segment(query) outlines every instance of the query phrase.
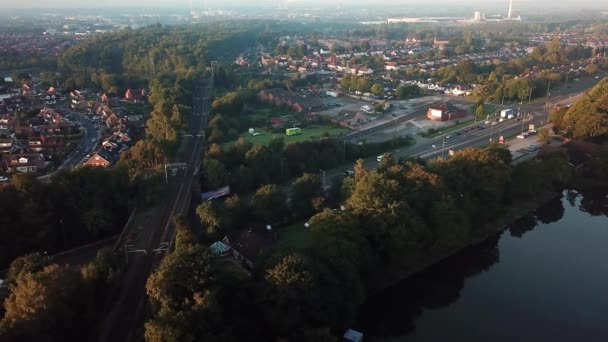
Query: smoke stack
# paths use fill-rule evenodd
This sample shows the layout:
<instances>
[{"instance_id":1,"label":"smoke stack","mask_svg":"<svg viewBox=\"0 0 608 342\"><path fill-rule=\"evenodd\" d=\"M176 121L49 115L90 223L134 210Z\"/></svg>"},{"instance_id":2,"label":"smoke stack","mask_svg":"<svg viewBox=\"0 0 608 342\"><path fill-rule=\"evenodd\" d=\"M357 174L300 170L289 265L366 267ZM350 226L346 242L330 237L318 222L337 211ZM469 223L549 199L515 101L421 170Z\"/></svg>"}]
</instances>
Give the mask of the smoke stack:
<instances>
[{"instance_id":1,"label":"smoke stack","mask_svg":"<svg viewBox=\"0 0 608 342\"><path fill-rule=\"evenodd\" d=\"M509 8L508 13L508 17L510 20L512 12L512 8L513 0L510 0Z\"/></svg>"}]
</instances>

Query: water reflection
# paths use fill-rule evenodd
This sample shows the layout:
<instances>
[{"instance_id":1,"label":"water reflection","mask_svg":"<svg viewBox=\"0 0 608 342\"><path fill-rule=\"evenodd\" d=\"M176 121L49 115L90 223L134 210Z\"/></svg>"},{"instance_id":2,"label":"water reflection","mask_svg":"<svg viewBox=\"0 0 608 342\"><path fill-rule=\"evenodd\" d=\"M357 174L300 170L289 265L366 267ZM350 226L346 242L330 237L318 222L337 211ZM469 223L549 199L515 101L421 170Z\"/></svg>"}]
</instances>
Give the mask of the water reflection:
<instances>
[{"instance_id":1,"label":"water reflection","mask_svg":"<svg viewBox=\"0 0 608 342\"><path fill-rule=\"evenodd\" d=\"M466 278L473 276L488 269L500 259L497 244L500 236L496 236L477 246L469 248L406 281L384 291L378 295L370 298L365 304L360 307L360 327L368 336L383 337L395 337L404 335L414 330L413 319L420 315L423 308L439 308L444 307L458 300Z\"/></svg>"},{"instance_id":2,"label":"water reflection","mask_svg":"<svg viewBox=\"0 0 608 342\"><path fill-rule=\"evenodd\" d=\"M563 194L560 194L541 207L536 210L534 214L539 222L545 224L549 224L555 222L557 222L563 218L565 210L563 204Z\"/></svg>"},{"instance_id":3,"label":"water reflection","mask_svg":"<svg viewBox=\"0 0 608 342\"><path fill-rule=\"evenodd\" d=\"M511 236L515 237L520 238L527 232L532 231L536 227L538 223L536 218L534 214L531 213L526 215L509 226L508 230L509 230Z\"/></svg>"},{"instance_id":4,"label":"water reflection","mask_svg":"<svg viewBox=\"0 0 608 342\"><path fill-rule=\"evenodd\" d=\"M580 194L581 198L579 208L583 211L588 213L593 216L608 216L608 200L606 192L584 192Z\"/></svg>"},{"instance_id":5,"label":"water reflection","mask_svg":"<svg viewBox=\"0 0 608 342\"><path fill-rule=\"evenodd\" d=\"M501 236L496 236L477 246L469 248L408 280L375 296L368 299L365 304L360 307L359 323L357 327L366 333L372 340L379 339L386 339L405 336L413 332L415 328L415 321L422 313L424 309L434 309L446 307L459 300L466 279L489 269L499 261L498 242ZM544 206L518 220L508 227L509 234L514 237L520 238L537 227L539 223L548 224L563 220L568 205L593 215L608 215L608 198L605 193L581 193L574 191L566 191L550 201Z\"/></svg>"}]
</instances>

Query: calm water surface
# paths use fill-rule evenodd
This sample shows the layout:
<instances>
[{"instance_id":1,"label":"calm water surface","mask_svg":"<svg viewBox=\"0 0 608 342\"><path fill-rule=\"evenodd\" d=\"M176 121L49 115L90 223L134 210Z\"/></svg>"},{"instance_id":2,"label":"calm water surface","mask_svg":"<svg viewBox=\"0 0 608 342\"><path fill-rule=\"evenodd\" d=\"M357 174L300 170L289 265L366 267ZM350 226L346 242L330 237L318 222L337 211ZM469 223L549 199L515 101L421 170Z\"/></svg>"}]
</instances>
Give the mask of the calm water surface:
<instances>
[{"instance_id":1,"label":"calm water surface","mask_svg":"<svg viewBox=\"0 0 608 342\"><path fill-rule=\"evenodd\" d=\"M608 341L608 199L605 194L582 194L570 191L512 225L507 231L477 247L469 249L421 274L369 299L360 309L361 315L357 328L365 332L367 341Z\"/></svg>"}]
</instances>

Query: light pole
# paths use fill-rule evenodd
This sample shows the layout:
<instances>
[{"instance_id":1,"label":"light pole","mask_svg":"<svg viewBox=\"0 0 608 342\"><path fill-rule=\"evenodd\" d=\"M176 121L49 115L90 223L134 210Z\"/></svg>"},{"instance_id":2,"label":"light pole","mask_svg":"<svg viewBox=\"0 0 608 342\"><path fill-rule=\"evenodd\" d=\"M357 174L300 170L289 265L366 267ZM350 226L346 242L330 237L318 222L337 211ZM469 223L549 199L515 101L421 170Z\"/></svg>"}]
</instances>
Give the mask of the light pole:
<instances>
[{"instance_id":1,"label":"light pole","mask_svg":"<svg viewBox=\"0 0 608 342\"><path fill-rule=\"evenodd\" d=\"M322 174L322 189L325 189L326 173L326 171L324 170L320 170L320 171Z\"/></svg>"},{"instance_id":2,"label":"light pole","mask_svg":"<svg viewBox=\"0 0 608 342\"><path fill-rule=\"evenodd\" d=\"M445 137L444 135L442 142L442 149L441 153L442 159L444 158L445 144Z\"/></svg>"}]
</instances>

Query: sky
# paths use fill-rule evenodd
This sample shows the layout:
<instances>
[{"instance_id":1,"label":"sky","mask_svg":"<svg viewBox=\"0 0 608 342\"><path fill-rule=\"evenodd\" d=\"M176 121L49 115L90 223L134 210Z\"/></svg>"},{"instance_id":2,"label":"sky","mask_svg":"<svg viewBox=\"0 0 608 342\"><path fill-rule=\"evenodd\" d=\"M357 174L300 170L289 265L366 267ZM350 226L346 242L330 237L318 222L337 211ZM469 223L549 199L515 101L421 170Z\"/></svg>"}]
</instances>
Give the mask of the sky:
<instances>
[{"instance_id":1,"label":"sky","mask_svg":"<svg viewBox=\"0 0 608 342\"><path fill-rule=\"evenodd\" d=\"M190 0L75 0L0 0L0 8L78 8L101 7L105 8L118 7L157 7L190 8ZM493 5L499 7L508 6L508 0L390 0L334 0L329 2L321 0L286 0L290 2L314 6L330 3L335 6L341 1L343 6L367 4L376 5L380 2L401 6L415 3L428 5L432 4L455 5L468 5L483 4L484 8ZM532 3L536 6L543 5L565 7L602 7L602 1L586 0L514 0L514 7L526 7ZM236 5L245 5L249 6L277 4L284 0L193 0L195 4L205 2L211 7L220 7ZM608 10L608 2L604 5Z\"/></svg>"}]
</instances>

